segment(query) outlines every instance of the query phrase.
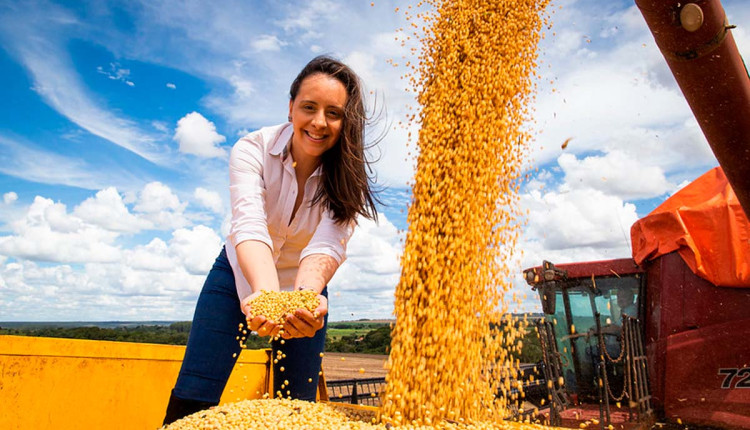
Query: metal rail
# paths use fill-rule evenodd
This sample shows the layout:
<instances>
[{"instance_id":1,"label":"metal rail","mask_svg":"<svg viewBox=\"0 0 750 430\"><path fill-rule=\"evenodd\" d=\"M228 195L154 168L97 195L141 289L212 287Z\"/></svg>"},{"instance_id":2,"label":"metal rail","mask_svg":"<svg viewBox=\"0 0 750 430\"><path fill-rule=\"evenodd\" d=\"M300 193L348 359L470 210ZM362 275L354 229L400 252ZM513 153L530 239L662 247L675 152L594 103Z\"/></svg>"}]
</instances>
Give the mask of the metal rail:
<instances>
[{"instance_id":1,"label":"metal rail","mask_svg":"<svg viewBox=\"0 0 750 430\"><path fill-rule=\"evenodd\" d=\"M384 390L385 386L385 377L378 378L360 378L325 381L326 390L329 400L338 402L374 406L380 406L381 402L380 397ZM544 378L537 373L538 368L536 364L525 364L520 366L519 370L523 384L523 392L526 398L535 403L546 396L546 382ZM510 393L518 395L520 390L514 385ZM534 381L529 380L531 375L534 375Z\"/></svg>"},{"instance_id":2,"label":"metal rail","mask_svg":"<svg viewBox=\"0 0 750 430\"><path fill-rule=\"evenodd\" d=\"M329 399L332 401L372 406L380 406L380 394L384 391L385 383L385 377L373 378L350 379L330 381L326 381L326 385Z\"/></svg>"},{"instance_id":3,"label":"metal rail","mask_svg":"<svg viewBox=\"0 0 750 430\"><path fill-rule=\"evenodd\" d=\"M647 359L645 352L641 323L637 318L622 314L622 328L620 344L620 355L613 359L607 351L601 326L599 313L595 313L599 351L597 367L600 410L600 425L602 429L607 425L611 424L610 400L617 402L627 398L628 404L630 421L636 420L642 422L652 418L653 414L648 378ZM616 396L612 391L607 373L608 368L613 369L624 359L624 376L622 392Z\"/></svg>"},{"instance_id":4,"label":"metal rail","mask_svg":"<svg viewBox=\"0 0 750 430\"><path fill-rule=\"evenodd\" d=\"M557 346L553 324L549 321L542 319L537 322L537 326L541 347L543 353L544 369L543 369L547 387L549 392L550 410L550 425L555 426L560 426L562 419L560 415L561 411L569 407L570 403L564 388L563 378L561 357L559 352Z\"/></svg>"},{"instance_id":5,"label":"metal rail","mask_svg":"<svg viewBox=\"0 0 750 430\"><path fill-rule=\"evenodd\" d=\"M649 391L648 370L648 363L643 340L641 322L636 318L623 316L624 335L623 335L628 351L626 358L626 364L627 368L626 372L628 393L630 400L629 404L631 408L635 405L639 420L652 417L653 413L651 402L651 396Z\"/></svg>"}]
</instances>

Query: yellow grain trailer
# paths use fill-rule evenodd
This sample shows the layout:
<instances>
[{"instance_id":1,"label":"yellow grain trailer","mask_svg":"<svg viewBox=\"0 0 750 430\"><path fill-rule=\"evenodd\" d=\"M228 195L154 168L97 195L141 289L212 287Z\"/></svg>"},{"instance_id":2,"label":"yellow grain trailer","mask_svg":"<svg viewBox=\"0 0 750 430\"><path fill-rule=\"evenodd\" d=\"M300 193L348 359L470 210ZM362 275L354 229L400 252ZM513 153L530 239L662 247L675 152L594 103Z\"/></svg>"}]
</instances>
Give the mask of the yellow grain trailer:
<instances>
[{"instance_id":1,"label":"yellow grain trailer","mask_svg":"<svg viewBox=\"0 0 750 430\"><path fill-rule=\"evenodd\" d=\"M155 429L161 426L167 402L181 364L185 348L181 346L14 336L0 336L0 430L61 429ZM221 404L261 397L271 384L270 350L243 350L221 398Z\"/></svg>"}]
</instances>

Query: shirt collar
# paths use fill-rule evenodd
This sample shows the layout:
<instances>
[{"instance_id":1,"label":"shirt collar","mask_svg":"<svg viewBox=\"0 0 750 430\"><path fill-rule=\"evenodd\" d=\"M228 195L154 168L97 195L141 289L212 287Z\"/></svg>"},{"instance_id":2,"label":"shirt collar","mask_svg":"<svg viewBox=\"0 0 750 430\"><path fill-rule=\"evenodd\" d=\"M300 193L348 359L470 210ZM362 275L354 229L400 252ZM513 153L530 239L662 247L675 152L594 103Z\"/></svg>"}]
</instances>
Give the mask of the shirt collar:
<instances>
[{"instance_id":1,"label":"shirt collar","mask_svg":"<svg viewBox=\"0 0 750 430\"><path fill-rule=\"evenodd\" d=\"M293 134L293 128L291 123L287 123L287 125L280 131L279 136L273 146L268 151L270 155L280 156L283 163L286 161L290 154L291 148L291 142ZM322 164L312 173L311 177L320 176L322 175Z\"/></svg>"},{"instance_id":2,"label":"shirt collar","mask_svg":"<svg viewBox=\"0 0 750 430\"><path fill-rule=\"evenodd\" d=\"M287 123L280 132L279 136L273 146L269 150L269 154L276 156L281 156L282 160L286 159L290 151L291 144L291 140L293 133L293 128L291 123Z\"/></svg>"}]
</instances>

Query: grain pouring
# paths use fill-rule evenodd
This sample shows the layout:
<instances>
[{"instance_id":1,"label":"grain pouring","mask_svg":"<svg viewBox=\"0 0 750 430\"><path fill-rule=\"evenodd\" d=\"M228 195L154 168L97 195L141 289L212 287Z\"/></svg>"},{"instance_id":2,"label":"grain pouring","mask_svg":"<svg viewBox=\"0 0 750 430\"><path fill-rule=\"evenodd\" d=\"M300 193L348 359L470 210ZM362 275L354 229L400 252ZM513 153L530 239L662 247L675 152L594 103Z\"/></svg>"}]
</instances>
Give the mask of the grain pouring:
<instances>
[{"instance_id":1,"label":"grain pouring","mask_svg":"<svg viewBox=\"0 0 750 430\"><path fill-rule=\"evenodd\" d=\"M412 15L406 10L413 28L420 29L416 22L427 23L424 32L414 31L422 46L418 65L414 65L409 80L417 90L420 113L412 118L419 126L417 170L413 186L413 198L408 215L409 228L401 263L401 276L396 291L395 312L397 321L394 328L383 413L384 420L398 424L459 418L470 421L493 420L507 416L508 403L516 399L496 398L496 392L510 393L510 381L517 366L509 351L520 348L519 340L523 333L505 312L509 308L502 294L510 288L508 278L519 230L518 190L530 132L522 127L529 117L528 102L533 96L536 49L547 0L507 1L421 1L432 9Z\"/></svg>"}]
</instances>

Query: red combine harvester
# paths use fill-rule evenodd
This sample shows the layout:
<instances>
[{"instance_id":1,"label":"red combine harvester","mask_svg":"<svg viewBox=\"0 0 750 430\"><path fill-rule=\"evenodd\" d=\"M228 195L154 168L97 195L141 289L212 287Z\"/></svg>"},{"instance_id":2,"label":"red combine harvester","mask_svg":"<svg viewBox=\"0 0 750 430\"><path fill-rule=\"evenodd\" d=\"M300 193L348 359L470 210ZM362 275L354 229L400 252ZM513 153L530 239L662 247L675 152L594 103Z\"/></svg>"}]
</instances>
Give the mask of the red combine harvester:
<instances>
[{"instance_id":1,"label":"red combine harvester","mask_svg":"<svg viewBox=\"0 0 750 430\"><path fill-rule=\"evenodd\" d=\"M750 78L736 47L719 0L680 2L672 0L635 0L720 164L680 191L632 226L633 258L557 265L547 262L524 271L525 280L539 293L545 316L538 324L551 403L550 416L553 424L578 428L584 422L603 428L647 428L656 422L750 430L750 207Z\"/></svg>"}]
</instances>

